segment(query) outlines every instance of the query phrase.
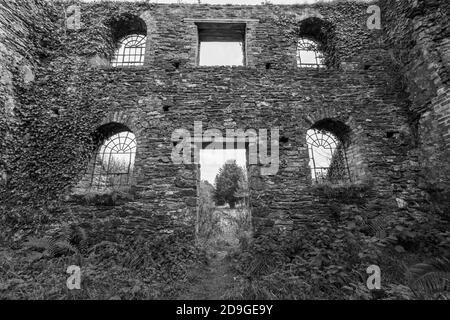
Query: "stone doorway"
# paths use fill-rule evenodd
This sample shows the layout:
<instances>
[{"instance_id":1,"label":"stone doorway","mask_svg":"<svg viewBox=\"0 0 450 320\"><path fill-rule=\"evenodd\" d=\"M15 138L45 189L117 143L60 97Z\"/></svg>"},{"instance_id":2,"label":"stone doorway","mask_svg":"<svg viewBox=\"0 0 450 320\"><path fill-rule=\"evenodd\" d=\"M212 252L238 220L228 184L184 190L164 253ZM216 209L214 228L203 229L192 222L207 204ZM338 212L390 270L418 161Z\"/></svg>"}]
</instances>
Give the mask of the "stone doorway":
<instances>
[{"instance_id":1,"label":"stone doorway","mask_svg":"<svg viewBox=\"0 0 450 320\"><path fill-rule=\"evenodd\" d=\"M251 235L251 221L248 179L247 149L209 149L203 148L200 152L197 178L198 188L197 237L199 243L220 251L238 247L241 241L248 239Z\"/></svg>"}]
</instances>

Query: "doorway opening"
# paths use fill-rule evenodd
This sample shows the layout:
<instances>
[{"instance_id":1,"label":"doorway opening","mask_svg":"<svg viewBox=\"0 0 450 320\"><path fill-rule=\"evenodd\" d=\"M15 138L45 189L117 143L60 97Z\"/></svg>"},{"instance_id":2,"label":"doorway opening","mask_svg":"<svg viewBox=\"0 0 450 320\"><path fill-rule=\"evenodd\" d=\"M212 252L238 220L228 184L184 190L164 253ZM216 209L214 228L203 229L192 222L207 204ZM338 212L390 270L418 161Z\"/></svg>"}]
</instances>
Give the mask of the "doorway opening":
<instances>
[{"instance_id":1,"label":"doorway opening","mask_svg":"<svg viewBox=\"0 0 450 320\"><path fill-rule=\"evenodd\" d=\"M200 157L198 181L198 191L197 237L199 243L220 251L236 248L244 241L248 240L251 235L251 220L248 182L247 149L209 149L205 148L200 151Z\"/></svg>"}]
</instances>

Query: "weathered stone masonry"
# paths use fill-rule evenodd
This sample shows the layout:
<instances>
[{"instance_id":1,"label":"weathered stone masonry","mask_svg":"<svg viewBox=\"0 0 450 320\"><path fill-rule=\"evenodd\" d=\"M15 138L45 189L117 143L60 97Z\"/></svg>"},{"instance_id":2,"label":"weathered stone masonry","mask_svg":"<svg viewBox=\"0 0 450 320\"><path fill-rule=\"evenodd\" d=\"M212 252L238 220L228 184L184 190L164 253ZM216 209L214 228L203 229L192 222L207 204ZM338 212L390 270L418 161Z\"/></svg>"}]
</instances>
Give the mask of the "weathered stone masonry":
<instances>
[{"instance_id":1,"label":"weathered stone masonry","mask_svg":"<svg viewBox=\"0 0 450 320\"><path fill-rule=\"evenodd\" d=\"M173 145L169 138L176 128L185 128L193 132L194 121L203 121L204 128L263 129L280 127L280 170L276 176L260 176L260 167L250 167L251 206L255 230L259 231L276 226L290 230L306 227L313 221L345 213L374 216L399 210L396 198L415 206L430 197L429 186L439 184L437 197L441 199L448 191L448 163L443 163L449 135L448 64L448 3L434 0L435 7L419 7L428 1L382 2L383 30L367 30L367 4L347 3L283 6L158 5L139 3L107 3L81 4L83 27L79 30L64 30L64 4L48 4L37 0L33 27L27 22L27 15L13 15L17 11L28 13L33 10L27 5L15 6L0 5L1 13L8 20L2 20L1 70L2 114L15 110L2 124L2 155L2 171L8 176L3 188L4 198L13 203L18 200L44 202L50 199L66 199L66 204L85 221L111 223L116 231L138 233L195 224L197 197L196 165L174 165L170 157ZM94 149L91 137L101 125L113 122L124 124L137 136L136 167L130 199L114 206L94 206L70 202L70 190L83 177ZM364 207L352 202L343 206L315 190L311 183L305 133L316 121L331 119L344 123L350 128L348 157L353 184L369 186L361 194ZM203 19L232 19L246 23L247 67L196 67L197 33L195 22ZM141 16L147 26L147 46L144 66L135 68L111 68L108 63L114 50L114 27L123 15ZM328 69L309 70L296 67L296 36L307 19L323 22L323 37ZM47 31L37 44L46 55L32 51L25 57L22 48L36 42L32 36L35 28ZM423 186L423 170L431 173L427 186ZM410 62L398 63L398 56L406 53ZM6 21L13 21L18 28L6 28ZM418 56L411 51L412 47L422 51ZM427 94L416 94L420 86ZM12 39L20 39L21 45L15 45Z\"/></svg>"},{"instance_id":2,"label":"weathered stone masonry","mask_svg":"<svg viewBox=\"0 0 450 320\"><path fill-rule=\"evenodd\" d=\"M382 9L386 12L385 17L386 31L383 38L389 47L390 54L403 77L403 81L408 97L408 104L409 122L413 124L413 132L417 138L418 147L412 149L407 153L411 160L416 158L419 164L418 185L430 195L432 201L440 203L442 211L448 214L449 198L448 188L449 166L448 155L449 129L449 71L450 47L450 26L448 20L450 12L450 6L447 2L430 0L428 1L382 1Z\"/></svg>"}]
</instances>

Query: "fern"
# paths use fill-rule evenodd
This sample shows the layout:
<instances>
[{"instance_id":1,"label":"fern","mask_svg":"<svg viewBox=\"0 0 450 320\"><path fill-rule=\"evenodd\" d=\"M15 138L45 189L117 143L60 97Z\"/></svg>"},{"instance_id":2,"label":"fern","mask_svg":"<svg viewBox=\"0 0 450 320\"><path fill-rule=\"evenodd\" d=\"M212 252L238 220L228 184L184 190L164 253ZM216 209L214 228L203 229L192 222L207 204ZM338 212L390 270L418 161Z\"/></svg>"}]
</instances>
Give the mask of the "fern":
<instances>
[{"instance_id":1,"label":"fern","mask_svg":"<svg viewBox=\"0 0 450 320\"><path fill-rule=\"evenodd\" d=\"M450 259L446 258L438 258L426 262L417 264L409 268L407 272L407 276L409 280L410 286L413 289L417 289L424 292L429 293L434 293L446 291L450 289Z\"/></svg>"},{"instance_id":2,"label":"fern","mask_svg":"<svg viewBox=\"0 0 450 320\"><path fill-rule=\"evenodd\" d=\"M373 234L379 238L384 238L385 234L386 236L386 231L387 225L383 218L374 218L376 219L372 219L368 224L368 227L369 229L372 233Z\"/></svg>"},{"instance_id":3,"label":"fern","mask_svg":"<svg viewBox=\"0 0 450 320\"><path fill-rule=\"evenodd\" d=\"M272 269L276 267L277 263L276 258L266 255L261 255L261 254L256 256L250 264L245 268L244 273L249 277L256 277L264 275L269 273Z\"/></svg>"},{"instance_id":4,"label":"fern","mask_svg":"<svg viewBox=\"0 0 450 320\"><path fill-rule=\"evenodd\" d=\"M39 251L43 251L48 250L49 246L49 239L45 238L29 237L28 239L23 245L25 248L34 250Z\"/></svg>"},{"instance_id":5,"label":"fern","mask_svg":"<svg viewBox=\"0 0 450 320\"><path fill-rule=\"evenodd\" d=\"M51 239L49 243L50 244L48 250L49 254L53 257L56 257L73 253L79 253L78 249L72 245L67 241L59 239Z\"/></svg>"},{"instance_id":6,"label":"fern","mask_svg":"<svg viewBox=\"0 0 450 320\"><path fill-rule=\"evenodd\" d=\"M65 255L75 254L80 255L80 252L86 249L88 237L86 231L81 227L73 225L64 225L56 234L49 238L46 237L42 238L31 237L23 244L27 248L45 252L49 254L49 256L54 257Z\"/></svg>"}]
</instances>

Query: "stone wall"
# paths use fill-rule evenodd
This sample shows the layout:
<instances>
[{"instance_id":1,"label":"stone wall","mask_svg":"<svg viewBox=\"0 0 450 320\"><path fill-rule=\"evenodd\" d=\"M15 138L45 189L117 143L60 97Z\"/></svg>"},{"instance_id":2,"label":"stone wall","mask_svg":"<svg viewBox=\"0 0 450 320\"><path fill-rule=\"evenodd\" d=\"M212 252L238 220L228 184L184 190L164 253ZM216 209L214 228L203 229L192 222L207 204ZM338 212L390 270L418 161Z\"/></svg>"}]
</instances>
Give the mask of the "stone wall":
<instances>
[{"instance_id":1,"label":"stone wall","mask_svg":"<svg viewBox=\"0 0 450 320\"><path fill-rule=\"evenodd\" d=\"M449 187L449 164L448 160L450 111L449 80L450 48L450 24L448 20L450 13L450 4L446 1L425 0L411 1L382 1L382 6L385 13L385 38L395 68L402 77L409 105L409 123L416 137L416 148L411 150L411 157L417 156L419 165L418 184L421 189L427 192L432 202L441 202L443 212L448 211Z\"/></svg>"},{"instance_id":2,"label":"stone wall","mask_svg":"<svg viewBox=\"0 0 450 320\"><path fill-rule=\"evenodd\" d=\"M171 162L172 143L171 134L175 129L185 128L193 132L194 121L202 121L204 129L261 129L280 128L280 168L275 176L261 176L261 166L252 166L249 171L253 220L256 231L277 226L288 229L304 227L310 222L346 213L374 216L398 210L396 198L413 204L423 198L417 182L418 158L410 117L411 106L391 66L388 43L405 31L367 30L367 5L353 2L345 3L285 6L156 5L144 3L105 3L81 4L82 26L80 30L64 30L64 4L55 4L54 11L56 29L51 31L53 41L59 49L39 67L34 85L20 92L22 126L20 148L15 154L15 169L11 176L8 197L28 201L59 198L71 201L70 190L82 179L93 153L92 136L100 125L112 122L124 124L132 130L137 138L136 170L130 199L113 207L101 206L92 207L78 201L72 206L87 219L116 219L121 231L134 233L151 229L194 224L197 204L197 170L195 165L177 165ZM315 123L324 119L334 119L346 124L350 129L348 154L353 187L363 190L355 201L341 207L325 193L317 192L311 181L305 132ZM194 21L205 18L248 20L247 39L248 67L196 67L197 36ZM137 68L117 69L108 66L114 46L110 24L126 12L140 17L146 22L148 34L145 65ZM323 70L296 69L295 46L296 33L302 21L308 17L320 18L327 27L327 44L328 68ZM444 101L436 97L435 103L444 107Z\"/></svg>"},{"instance_id":3,"label":"stone wall","mask_svg":"<svg viewBox=\"0 0 450 320\"><path fill-rule=\"evenodd\" d=\"M17 150L16 145L17 126L21 120L17 113L16 107L18 103L18 91L31 85L35 79L34 70L38 62L39 56L43 54L39 35L44 31L47 23L45 16L47 9L44 1L1 1L0 6L0 133L0 188L5 187L8 179L8 172L14 170L10 167L13 158L12 154Z\"/></svg>"}]
</instances>

